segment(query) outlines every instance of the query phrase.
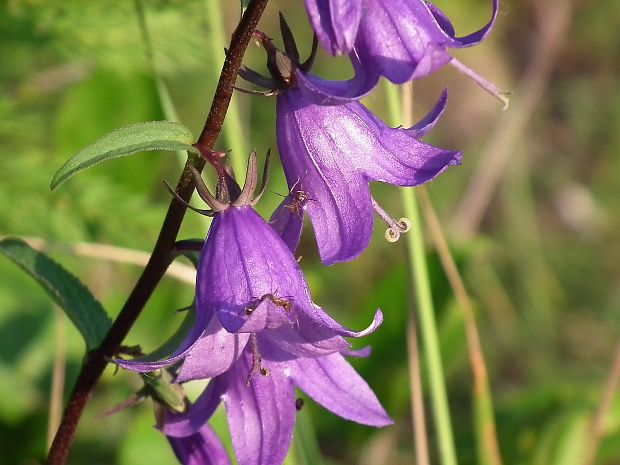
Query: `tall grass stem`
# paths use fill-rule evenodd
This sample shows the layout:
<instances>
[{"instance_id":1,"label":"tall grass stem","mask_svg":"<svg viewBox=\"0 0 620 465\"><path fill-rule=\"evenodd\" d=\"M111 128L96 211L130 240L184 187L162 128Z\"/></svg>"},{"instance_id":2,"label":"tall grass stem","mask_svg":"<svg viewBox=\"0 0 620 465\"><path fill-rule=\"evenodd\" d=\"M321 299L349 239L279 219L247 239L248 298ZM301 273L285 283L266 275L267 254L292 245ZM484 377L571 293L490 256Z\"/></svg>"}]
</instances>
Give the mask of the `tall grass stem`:
<instances>
[{"instance_id":1,"label":"tall grass stem","mask_svg":"<svg viewBox=\"0 0 620 465\"><path fill-rule=\"evenodd\" d=\"M477 438L479 463L483 465L501 465L502 463L494 416L493 400L486 365L476 321L473 305L451 252L446 238L425 185L418 189L418 196L430 234L440 259L442 265L463 316L468 345L468 349L473 378L474 420Z\"/></svg>"},{"instance_id":2,"label":"tall grass stem","mask_svg":"<svg viewBox=\"0 0 620 465\"><path fill-rule=\"evenodd\" d=\"M408 263L411 279L411 287L414 289L428 378L428 383L432 406L432 411L437 435L440 461L442 465L457 465L457 457L449 408L445 379L443 369L436 321L424 245L424 234L415 193L412 189L402 189L402 200L406 215L414 226L404 237L406 241L408 252ZM399 88L386 83L386 93L391 123L394 127L401 124L410 125L404 120L403 101ZM410 97L406 96L410 91L406 90L402 95L405 99ZM406 119L411 119L409 114Z\"/></svg>"}]
</instances>

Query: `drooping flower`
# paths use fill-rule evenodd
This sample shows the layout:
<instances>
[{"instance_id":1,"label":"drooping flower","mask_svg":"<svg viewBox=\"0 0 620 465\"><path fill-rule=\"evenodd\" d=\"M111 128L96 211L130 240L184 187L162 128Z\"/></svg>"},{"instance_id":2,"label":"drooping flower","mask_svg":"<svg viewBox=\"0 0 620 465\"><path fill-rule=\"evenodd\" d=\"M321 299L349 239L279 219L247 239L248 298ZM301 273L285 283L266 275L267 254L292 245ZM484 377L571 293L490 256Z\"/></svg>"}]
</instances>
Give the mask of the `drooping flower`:
<instances>
[{"instance_id":1,"label":"drooping flower","mask_svg":"<svg viewBox=\"0 0 620 465\"><path fill-rule=\"evenodd\" d=\"M324 407L346 419L377 427L392 424L391 420L368 385L345 360L343 355L366 356L368 351L348 351L349 344L340 336L360 337L373 331L383 320L379 311L368 330L356 333L340 326L309 300L306 284L292 255L298 244L302 218L300 210L307 200L299 191L293 191L273 215L269 227L248 205L228 206L217 213L203 250L198 279L214 278L197 289L197 311L211 314L207 328L188 350L181 350L188 340L169 359L162 362L134 361L118 361L127 368L141 371L150 370L185 357L176 381L213 377L200 398L183 413L166 412L160 428L168 437L183 464L202 459L218 465L227 463L221 445L207 423L221 401L225 404L235 453L240 465L279 465L284 459L291 444L296 414L302 402L294 397L296 386ZM232 334L224 329L217 309L224 306L224 320L229 322L230 308L241 308L248 321L258 315L262 305L265 323L254 325L244 322L238 330L253 328L251 332ZM262 281L267 281L290 293L285 297L279 297ZM246 297L268 291L270 295L260 299ZM255 170L255 155L250 160L249 177ZM213 288L213 293L206 292L207 285ZM277 308L267 309L269 302ZM289 238L285 243L279 237Z\"/></svg>"},{"instance_id":2,"label":"drooping flower","mask_svg":"<svg viewBox=\"0 0 620 465\"><path fill-rule=\"evenodd\" d=\"M188 335L175 351L165 361L148 358L116 361L120 365L133 371L148 372L184 360L176 381L211 378L227 370L240 356L246 346L255 346L254 333L263 332L261 338L269 340L276 346L302 357L312 357L334 353L346 349L351 345L342 337L361 337L373 331L382 322L382 314L377 310L374 320L366 330L356 332L341 326L313 302L303 274L289 247L280 237L252 208L252 198L256 182L256 156L253 152L248 167L248 179L243 191L224 203L214 198L196 173L200 193L212 208L214 219L202 250L197 276L195 322Z\"/></svg>"},{"instance_id":3,"label":"drooping flower","mask_svg":"<svg viewBox=\"0 0 620 465\"><path fill-rule=\"evenodd\" d=\"M370 426L380 427L392 424L391 420L368 385L351 366L339 352L313 358L299 357L283 349L268 338L262 338L269 330L257 334L254 348L247 347L240 358L225 372L211 380L206 390L188 412L175 415L168 419L163 431L168 436L180 438L196 434L210 418L220 401L224 401L235 454L240 465L279 465L285 458L292 439L296 413L302 402L294 397L296 386L322 406L343 418Z\"/></svg>"},{"instance_id":4,"label":"drooping flower","mask_svg":"<svg viewBox=\"0 0 620 465\"><path fill-rule=\"evenodd\" d=\"M448 95L445 91L437 104L425 118L411 128L390 128L358 101L359 81L327 81L306 73L297 60L290 57L290 45L286 54L274 48L269 39L263 38L272 74L271 93L277 94L277 142L287 181L291 189L295 186L310 199L305 208L312 222L322 261L327 264L355 259L368 245L373 227L373 209L388 223L391 232L396 236L406 228L401 222L392 220L371 196L369 181L379 181L401 186L416 186L430 181L449 166L460 163L460 152L441 149L419 141L436 123L445 107ZM243 70L242 77L257 84L265 84L265 78L261 81L254 79L256 73Z\"/></svg>"},{"instance_id":5,"label":"drooping flower","mask_svg":"<svg viewBox=\"0 0 620 465\"><path fill-rule=\"evenodd\" d=\"M394 83L402 83L427 76L449 63L453 65L507 105L506 96L493 84L450 55L449 49L470 47L479 43L487 36L493 26L497 16L499 0L493 0L492 16L488 23L478 31L462 37L456 37L455 30L448 17L436 6L426 0L305 0L306 8L313 27L322 45L333 55L351 53L360 64L365 73L384 76Z\"/></svg>"}]
</instances>

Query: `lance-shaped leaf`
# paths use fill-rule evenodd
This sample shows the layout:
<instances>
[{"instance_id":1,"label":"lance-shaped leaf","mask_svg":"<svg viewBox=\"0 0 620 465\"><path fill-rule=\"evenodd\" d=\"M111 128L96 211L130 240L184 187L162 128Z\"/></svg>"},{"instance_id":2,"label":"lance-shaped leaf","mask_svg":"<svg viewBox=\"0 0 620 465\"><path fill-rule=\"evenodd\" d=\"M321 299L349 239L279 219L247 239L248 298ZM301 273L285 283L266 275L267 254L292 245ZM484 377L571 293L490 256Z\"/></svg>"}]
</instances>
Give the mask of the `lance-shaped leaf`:
<instances>
[{"instance_id":1,"label":"lance-shaped leaf","mask_svg":"<svg viewBox=\"0 0 620 465\"><path fill-rule=\"evenodd\" d=\"M11 238L0 241L0 251L14 262L30 275L41 285L54 301L58 305L63 309L84 338L88 351L98 347L111 325L111 321L101 305L84 285L72 274L46 255L35 250L22 240Z\"/></svg>"},{"instance_id":2,"label":"lance-shaped leaf","mask_svg":"<svg viewBox=\"0 0 620 465\"><path fill-rule=\"evenodd\" d=\"M179 123L164 121L154 121L124 127L107 134L92 144L80 150L65 163L54 176L50 186L52 190L77 173L104 161L133 154L138 152L160 150L173 151L184 150L199 153L196 148L192 146L193 138L191 131Z\"/></svg>"}]
</instances>

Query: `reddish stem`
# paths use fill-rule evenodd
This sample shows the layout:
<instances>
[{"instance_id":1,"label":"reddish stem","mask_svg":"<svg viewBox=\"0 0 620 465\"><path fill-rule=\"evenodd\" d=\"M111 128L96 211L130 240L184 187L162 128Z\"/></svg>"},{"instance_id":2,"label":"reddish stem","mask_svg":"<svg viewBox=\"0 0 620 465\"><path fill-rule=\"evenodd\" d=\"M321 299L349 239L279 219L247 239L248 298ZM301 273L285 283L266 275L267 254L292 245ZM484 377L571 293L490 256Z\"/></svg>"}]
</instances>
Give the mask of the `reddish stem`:
<instances>
[{"instance_id":1,"label":"reddish stem","mask_svg":"<svg viewBox=\"0 0 620 465\"><path fill-rule=\"evenodd\" d=\"M135 322L171 262L176 239L187 207L173 199L170 204L150 259L120 312L101 345L96 349L88 354L64 411L62 419L49 452L47 465L63 465L66 461L77 427L86 404L92 393L108 362L117 352L122 342ZM243 56L268 0L251 0L240 22L232 36L229 51L226 57L205 125L196 144L205 149L212 149L221 130L233 92L233 88L242 60ZM204 167L205 159L190 155L175 190L182 199L189 201L194 189L194 181L189 167L192 166L200 171Z\"/></svg>"}]
</instances>

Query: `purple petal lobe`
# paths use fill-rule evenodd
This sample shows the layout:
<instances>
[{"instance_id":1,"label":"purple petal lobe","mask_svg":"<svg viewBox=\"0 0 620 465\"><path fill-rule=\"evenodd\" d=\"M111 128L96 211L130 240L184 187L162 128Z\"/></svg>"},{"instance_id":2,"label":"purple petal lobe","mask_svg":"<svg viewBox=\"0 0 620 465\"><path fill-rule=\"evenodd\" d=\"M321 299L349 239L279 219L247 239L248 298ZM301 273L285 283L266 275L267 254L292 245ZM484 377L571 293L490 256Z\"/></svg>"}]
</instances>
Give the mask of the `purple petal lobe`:
<instances>
[{"instance_id":1,"label":"purple petal lobe","mask_svg":"<svg viewBox=\"0 0 620 465\"><path fill-rule=\"evenodd\" d=\"M206 318L212 319L210 315L197 313L196 317L196 321L193 326L188 335L171 356L163 360L153 360L148 356L131 360L123 360L119 359L115 360L118 365L128 370L140 372L147 372L156 370L165 367L174 363L186 356L196 344L203 332L205 327L209 321Z\"/></svg>"},{"instance_id":2,"label":"purple petal lobe","mask_svg":"<svg viewBox=\"0 0 620 465\"><path fill-rule=\"evenodd\" d=\"M226 450L217 436L208 425L204 425L199 431L190 436L181 438L171 437L167 437L178 459L182 465L230 465L231 462Z\"/></svg>"},{"instance_id":3,"label":"purple petal lobe","mask_svg":"<svg viewBox=\"0 0 620 465\"><path fill-rule=\"evenodd\" d=\"M299 357L318 357L341 351L349 348L350 344L332 329L324 324L322 319L319 325L304 313L299 313L297 324L293 326L282 326L274 330L266 331L260 334L259 338L265 342L260 344L261 350L265 347L264 357L277 361L281 361Z\"/></svg>"},{"instance_id":4,"label":"purple petal lobe","mask_svg":"<svg viewBox=\"0 0 620 465\"><path fill-rule=\"evenodd\" d=\"M228 388L224 398L234 450L240 465L270 465L282 463L288 451L292 438L295 419L295 400L293 383L274 368L269 376L263 376L257 373L253 375L249 387L246 383L252 364L249 356L244 355L236 365L224 375Z\"/></svg>"},{"instance_id":5,"label":"purple petal lobe","mask_svg":"<svg viewBox=\"0 0 620 465\"><path fill-rule=\"evenodd\" d=\"M314 359L299 359L295 361L289 362L291 377L297 386L322 406L345 419L372 426L385 426L393 423L368 385L340 354L334 354Z\"/></svg>"},{"instance_id":6,"label":"purple petal lobe","mask_svg":"<svg viewBox=\"0 0 620 465\"><path fill-rule=\"evenodd\" d=\"M304 205L297 200L298 191L294 190L287 196L274 212L269 220L269 224L282 239L292 253L295 253L301 237L303 225L303 219Z\"/></svg>"},{"instance_id":7,"label":"purple petal lobe","mask_svg":"<svg viewBox=\"0 0 620 465\"><path fill-rule=\"evenodd\" d=\"M184 437L192 435L199 431L207 422L211 417L219 405L226 386L221 377L217 377L210 382L205 390L192 406L186 412L179 414L166 413L166 417L161 431L169 437Z\"/></svg>"},{"instance_id":8,"label":"purple petal lobe","mask_svg":"<svg viewBox=\"0 0 620 465\"><path fill-rule=\"evenodd\" d=\"M232 207L216 215L204 248L198 270L196 295L197 311L215 312L226 330L233 332L256 332L266 328L273 328L283 324L293 325L296 307L310 305L311 299L307 285L298 264L287 246L272 228L249 206L241 207Z\"/></svg>"},{"instance_id":9,"label":"purple petal lobe","mask_svg":"<svg viewBox=\"0 0 620 465\"><path fill-rule=\"evenodd\" d=\"M364 71L354 58L353 54L351 58L356 72L354 77L347 81L337 81L325 80L313 75L307 75L297 70L295 79L299 89L307 100L312 103L318 105L339 105L358 100L370 93L377 83L380 76L378 73L371 73Z\"/></svg>"},{"instance_id":10,"label":"purple petal lobe","mask_svg":"<svg viewBox=\"0 0 620 465\"><path fill-rule=\"evenodd\" d=\"M233 307L223 304L216 308L215 312L218 316L221 323L226 330L232 332L258 332L264 329L267 322L268 302L261 302L254 308L251 300L250 303L242 306L235 306ZM252 300L257 301L257 299Z\"/></svg>"},{"instance_id":11,"label":"purple petal lobe","mask_svg":"<svg viewBox=\"0 0 620 465\"><path fill-rule=\"evenodd\" d=\"M373 212L370 200L370 190L367 182L347 157L356 155L350 151L364 150L356 144L358 125L351 117L350 105L320 106L308 103L298 90L291 90L278 97L277 108L277 139L283 165L289 186L297 184L313 199L306 208L313 225L321 257L324 263L331 264L335 262L352 260L362 252L369 242L373 225Z\"/></svg>"},{"instance_id":12,"label":"purple petal lobe","mask_svg":"<svg viewBox=\"0 0 620 465\"><path fill-rule=\"evenodd\" d=\"M348 357L365 358L366 358L370 356L372 352L372 347L368 346L361 349L354 350L352 349L340 351L341 355Z\"/></svg>"},{"instance_id":13,"label":"purple petal lobe","mask_svg":"<svg viewBox=\"0 0 620 465\"><path fill-rule=\"evenodd\" d=\"M483 28L464 37L455 37L454 29L448 18L435 6L423 0L365 0L365 9L354 48L367 72L376 71L396 84L427 76L447 64L451 59L448 49L473 46L485 38L494 24L498 9L498 0L493 0L493 11L491 19Z\"/></svg>"},{"instance_id":14,"label":"purple petal lobe","mask_svg":"<svg viewBox=\"0 0 620 465\"><path fill-rule=\"evenodd\" d=\"M349 52L351 49L356 36L362 12L362 0L305 0L306 9L315 32L319 40L326 50L333 55L337 55Z\"/></svg>"},{"instance_id":15,"label":"purple petal lobe","mask_svg":"<svg viewBox=\"0 0 620 465\"><path fill-rule=\"evenodd\" d=\"M448 97L448 92L445 88L438 101L430 112L415 125L408 129L409 133L414 137L418 139L426 135L434 127L445 110Z\"/></svg>"},{"instance_id":16,"label":"purple petal lobe","mask_svg":"<svg viewBox=\"0 0 620 465\"><path fill-rule=\"evenodd\" d=\"M354 110L364 124L365 133L360 134L360 138L368 151L360 152L355 161L368 180L385 182L400 186L415 186L423 184L431 180L445 170L448 166L460 164L461 153L457 151L450 151L435 147L420 141L416 137L416 129L389 128L378 118L363 106L358 104Z\"/></svg>"},{"instance_id":17,"label":"purple petal lobe","mask_svg":"<svg viewBox=\"0 0 620 465\"><path fill-rule=\"evenodd\" d=\"M211 378L220 374L227 370L240 356L249 339L249 333L233 334L225 330L222 326L218 318L212 318L211 322L185 359L176 380L178 382L184 382L197 379L204 379Z\"/></svg>"},{"instance_id":18,"label":"purple petal lobe","mask_svg":"<svg viewBox=\"0 0 620 465\"><path fill-rule=\"evenodd\" d=\"M353 331L341 325L327 314L319 307L315 305L315 310L310 315L314 320L316 322L327 328L331 329L334 333L344 337L360 338L373 333L383 322L383 313L378 308L376 311L372 322L366 329L359 331Z\"/></svg>"},{"instance_id":19,"label":"purple petal lobe","mask_svg":"<svg viewBox=\"0 0 620 465\"><path fill-rule=\"evenodd\" d=\"M361 23L355 47L364 66L368 69L374 69L394 83L400 83L426 76L449 62L450 56L444 44L449 38L437 23L423 0L394 0L387 2L380 0L366 0L366 11Z\"/></svg>"},{"instance_id":20,"label":"purple petal lobe","mask_svg":"<svg viewBox=\"0 0 620 465\"><path fill-rule=\"evenodd\" d=\"M477 31L466 36L456 38L454 28L450 21L444 13L436 6L427 1L427 5L438 24L441 27L445 34L451 38L449 47L454 48L463 48L472 46L478 44L487 37L495 23L499 9L499 0L492 0L492 14L488 23Z\"/></svg>"}]
</instances>

